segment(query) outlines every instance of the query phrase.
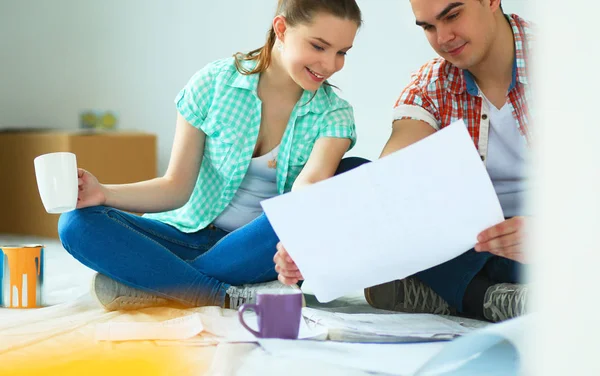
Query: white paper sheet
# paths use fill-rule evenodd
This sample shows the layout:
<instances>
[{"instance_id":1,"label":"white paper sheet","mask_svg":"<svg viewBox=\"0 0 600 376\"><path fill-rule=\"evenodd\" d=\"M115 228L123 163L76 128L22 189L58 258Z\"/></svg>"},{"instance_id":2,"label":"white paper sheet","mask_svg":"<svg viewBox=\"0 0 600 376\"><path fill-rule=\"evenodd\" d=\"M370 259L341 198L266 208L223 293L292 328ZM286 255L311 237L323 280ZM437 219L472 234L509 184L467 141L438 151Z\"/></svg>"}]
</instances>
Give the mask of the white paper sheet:
<instances>
[{"instance_id":1,"label":"white paper sheet","mask_svg":"<svg viewBox=\"0 0 600 376\"><path fill-rule=\"evenodd\" d=\"M270 354L276 357L304 361L325 362L342 367L347 367L370 372L378 372L389 375L444 376L469 376L473 375L516 376L521 371L524 342L531 321L531 317L523 317L488 326L449 342L442 342L407 344L375 344L278 340L258 340L261 347Z\"/></svg>"},{"instance_id":2,"label":"white paper sheet","mask_svg":"<svg viewBox=\"0 0 600 376\"><path fill-rule=\"evenodd\" d=\"M387 375L412 375L430 359L444 348L447 342L442 342L407 344L375 344L355 343L300 341L266 339L259 341L260 346L270 354L279 358L297 359L303 362L324 362L343 367L352 368L372 372L380 372Z\"/></svg>"},{"instance_id":3,"label":"white paper sheet","mask_svg":"<svg viewBox=\"0 0 600 376\"><path fill-rule=\"evenodd\" d=\"M205 328L204 334L212 334L217 342L221 343L225 342L229 343L240 342L257 342L258 339L241 325L236 312L234 316L230 316L226 318L222 317L210 317L206 315L203 316L203 321ZM325 340L327 337L327 331L324 327L308 323L302 318L300 325L298 339L310 339ZM258 316L253 312L248 312L244 314L244 319L247 325L255 330L258 330ZM185 343L202 342L195 338L187 341Z\"/></svg>"},{"instance_id":4,"label":"white paper sheet","mask_svg":"<svg viewBox=\"0 0 600 376\"><path fill-rule=\"evenodd\" d=\"M452 321L438 315L428 314L408 314L404 313L390 314L350 314L331 312L310 308L303 308L303 315L308 321L313 322L326 328L328 333L328 339L337 341L391 343L449 340L458 336L469 333L471 329L463 327L457 322Z\"/></svg>"},{"instance_id":5,"label":"white paper sheet","mask_svg":"<svg viewBox=\"0 0 600 376\"><path fill-rule=\"evenodd\" d=\"M204 306L205 310L169 320L149 322L109 322L96 325L96 340L103 341L119 341L156 340L158 345L167 345L172 344L194 346L203 346L221 343L257 342L257 338L240 324L236 311L227 312L227 316L221 316L221 308ZM327 336L327 328L301 319L299 339L306 339L325 340ZM244 315L246 323L257 331L258 325L258 318L254 312L249 312Z\"/></svg>"},{"instance_id":6,"label":"white paper sheet","mask_svg":"<svg viewBox=\"0 0 600 376\"><path fill-rule=\"evenodd\" d=\"M96 340L103 341L121 341L144 340L181 340L193 337L202 332L203 326L201 318L199 314L196 313L160 322L112 322L96 324Z\"/></svg>"},{"instance_id":7,"label":"white paper sheet","mask_svg":"<svg viewBox=\"0 0 600 376\"><path fill-rule=\"evenodd\" d=\"M405 277L447 261L465 252L476 244L476 236L483 230L502 221L503 213L487 172L462 121L451 125L416 143L384 158L292 193L285 194L261 203L275 231L307 280L311 283L316 297L321 302L328 302L352 291Z\"/></svg>"},{"instance_id":8,"label":"white paper sheet","mask_svg":"<svg viewBox=\"0 0 600 376\"><path fill-rule=\"evenodd\" d=\"M486 327L449 343L437 354L428 361L415 375L422 376L459 376L476 375L505 376L517 376L522 370L522 360L526 344L526 340L532 321L532 315L524 316Z\"/></svg>"}]
</instances>

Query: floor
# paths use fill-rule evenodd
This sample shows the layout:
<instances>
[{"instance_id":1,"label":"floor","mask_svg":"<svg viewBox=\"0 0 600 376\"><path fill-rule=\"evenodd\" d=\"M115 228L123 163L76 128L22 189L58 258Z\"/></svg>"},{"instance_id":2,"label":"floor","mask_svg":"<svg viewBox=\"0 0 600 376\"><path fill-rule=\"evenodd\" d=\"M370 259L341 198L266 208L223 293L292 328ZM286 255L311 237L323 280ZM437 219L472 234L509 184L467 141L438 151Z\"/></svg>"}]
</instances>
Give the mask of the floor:
<instances>
[{"instance_id":1,"label":"floor","mask_svg":"<svg viewBox=\"0 0 600 376\"><path fill-rule=\"evenodd\" d=\"M106 312L95 303L89 294L89 284L93 271L80 264L65 251L57 240L0 234L0 244L23 244L40 243L46 246L45 274L43 292L46 308L39 310L24 310L0 308L0 374L77 374L83 371L93 374L120 374L116 367L125 374L131 371L148 374L184 374L237 375L268 374L305 375L309 373L336 375L366 375L371 373L330 364L326 361L302 362L270 356L255 343L244 343L212 342L163 346L147 341L135 343L106 343L94 341L94 327L96 323L114 320L121 321L159 320L172 312L146 310L125 314ZM307 306L329 311L353 313L388 313L369 307L360 291L327 304L321 304L306 290ZM481 322L457 318L450 318L473 328L484 326ZM229 319L236 313L211 307L220 311L215 314L221 319Z\"/></svg>"}]
</instances>

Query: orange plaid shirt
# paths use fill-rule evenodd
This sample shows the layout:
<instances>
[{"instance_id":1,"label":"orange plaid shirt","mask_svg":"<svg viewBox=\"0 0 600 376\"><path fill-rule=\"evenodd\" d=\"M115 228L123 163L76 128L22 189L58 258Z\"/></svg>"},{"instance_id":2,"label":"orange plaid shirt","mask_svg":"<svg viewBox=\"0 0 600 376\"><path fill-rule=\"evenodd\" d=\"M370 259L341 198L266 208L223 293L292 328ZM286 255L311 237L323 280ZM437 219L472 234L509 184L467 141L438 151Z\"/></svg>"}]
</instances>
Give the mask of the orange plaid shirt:
<instances>
[{"instance_id":1,"label":"orange plaid shirt","mask_svg":"<svg viewBox=\"0 0 600 376\"><path fill-rule=\"evenodd\" d=\"M412 75L411 83L404 89L394 107L394 120L409 119L425 121L437 130L447 126L456 121L461 119L467 124L468 130L483 160L487 160L487 150L490 122L488 104L484 101L471 73L458 68L442 58L435 58L421 67L419 71ZM531 91L528 83L527 64L530 53L530 43L533 39L530 24L516 15L508 15L508 19L512 28L515 44L515 57L513 69L513 78L508 95L508 101L522 136L526 138L528 146L530 143L529 119L530 115Z\"/></svg>"}]
</instances>

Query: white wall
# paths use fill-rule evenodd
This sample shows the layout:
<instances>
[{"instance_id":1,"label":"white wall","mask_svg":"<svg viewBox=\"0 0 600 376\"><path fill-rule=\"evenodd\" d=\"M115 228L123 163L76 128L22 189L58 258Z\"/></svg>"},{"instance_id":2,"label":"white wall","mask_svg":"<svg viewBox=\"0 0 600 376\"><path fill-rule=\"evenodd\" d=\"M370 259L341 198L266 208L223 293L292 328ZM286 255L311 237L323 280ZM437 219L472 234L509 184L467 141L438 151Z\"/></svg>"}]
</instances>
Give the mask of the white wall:
<instances>
[{"instance_id":1,"label":"white wall","mask_svg":"<svg viewBox=\"0 0 600 376\"><path fill-rule=\"evenodd\" d=\"M159 172L163 173L167 166L174 130L175 112L173 98L191 75L207 62L261 46L275 9L276 0L105 0L101 1L81 0L0 0L0 126L77 128L79 111L86 109L109 109L119 112L120 128L145 130L159 135ZM365 24L348 56L345 69L331 81L342 89L341 95L355 105L359 142L350 154L376 158L389 135L392 105L409 78L409 74L434 55L419 28L415 26L408 0L358 0L364 14ZM504 0L505 11L518 13L532 19L525 0Z\"/></svg>"},{"instance_id":2,"label":"white wall","mask_svg":"<svg viewBox=\"0 0 600 376\"><path fill-rule=\"evenodd\" d=\"M600 285L598 233L600 226L600 155L597 87L600 83L600 76L595 74L596 62L600 61L600 46L598 42L598 3L585 0L573 1L565 5L562 0L535 0L539 25L545 31L540 35L536 58L537 69L534 77L537 83L535 138L532 168L534 183L529 202L536 216L531 227L532 272L531 307L537 316L532 326L528 358L530 368L522 374L535 376L600 375L599 347L600 329L598 322L599 303L595 298L595 288Z\"/></svg>"}]
</instances>

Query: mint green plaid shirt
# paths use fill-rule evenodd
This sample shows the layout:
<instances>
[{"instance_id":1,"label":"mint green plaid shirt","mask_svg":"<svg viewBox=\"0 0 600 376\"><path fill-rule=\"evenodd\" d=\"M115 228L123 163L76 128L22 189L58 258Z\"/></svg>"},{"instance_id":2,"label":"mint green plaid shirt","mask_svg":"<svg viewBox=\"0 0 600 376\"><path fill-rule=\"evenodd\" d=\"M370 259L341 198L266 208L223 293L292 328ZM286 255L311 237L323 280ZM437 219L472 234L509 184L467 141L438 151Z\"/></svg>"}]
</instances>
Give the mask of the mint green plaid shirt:
<instances>
[{"instance_id":1,"label":"mint green plaid shirt","mask_svg":"<svg viewBox=\"0 0 600 376\"><path fill-rule=\"evenodd\" d=\"M208 226L230 203L241 183L249 166L259 131L261 119L261 102L257 94L259 74L243 75L235 69L233 57L211 63L195 74L177 96L175 102L179 113L193 126L203 131L206 135L204 155L196 185L188 202L181 208L167 212L144 215L171 225L184 232L195 232ZM291 113L289 121L281 142L277 162L277 189L280 194L289 191L308 159L316 140L322 137L347 138L351 140L351 148L356 142L354 115L350 104L337 96L329 86L321 86L313 97L313 92L305 91ZM245 62L251 69L255 62Z\"/></svg>"}]
</instances>

